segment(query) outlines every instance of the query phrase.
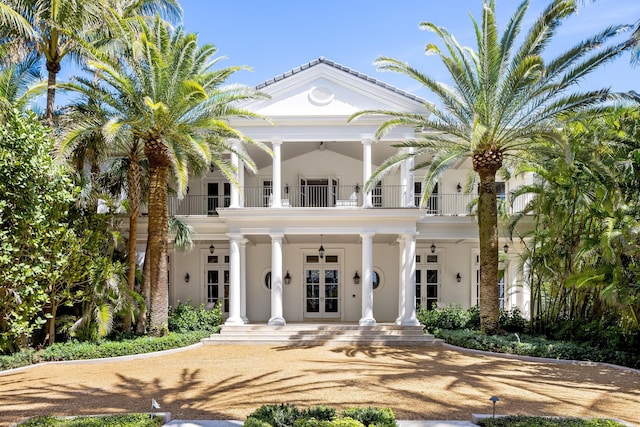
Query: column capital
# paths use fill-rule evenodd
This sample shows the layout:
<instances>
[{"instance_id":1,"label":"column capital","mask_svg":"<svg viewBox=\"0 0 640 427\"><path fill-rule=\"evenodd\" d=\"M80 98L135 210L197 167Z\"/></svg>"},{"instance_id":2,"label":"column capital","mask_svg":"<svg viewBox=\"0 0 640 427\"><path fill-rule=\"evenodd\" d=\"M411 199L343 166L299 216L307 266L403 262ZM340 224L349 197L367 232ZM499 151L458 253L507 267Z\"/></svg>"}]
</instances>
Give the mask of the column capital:
<instances>
[{"instance_id":1,"label":"column capital","mask_svg":"<svg viewBox=\"0 0 640 427\"><path fill-rule=\"evenodd\" d=\"M273 146L281 146L283 143L282 139L278 138L274 138L276 139L272 139L271 142Z\"/></svg>"}]
</instances>

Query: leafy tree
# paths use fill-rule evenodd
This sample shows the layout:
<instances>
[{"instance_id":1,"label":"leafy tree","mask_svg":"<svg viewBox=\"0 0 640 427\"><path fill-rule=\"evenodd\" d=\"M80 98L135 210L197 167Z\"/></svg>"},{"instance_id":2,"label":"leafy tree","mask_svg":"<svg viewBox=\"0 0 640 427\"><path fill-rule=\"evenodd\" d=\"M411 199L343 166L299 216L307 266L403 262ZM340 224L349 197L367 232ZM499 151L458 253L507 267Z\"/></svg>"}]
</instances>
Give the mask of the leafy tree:
<instances>
[{"instance_id":1,"label":"leafy tree","mask_svg":"<svg viewBox=\"0 0 640 427\"><path fill-rule=\"evenodd\" d=\"M523 259L531 265L532 293L532 323L538 332L547 332L562 320L569 319L585 323L593 322L614 323L624 330L637 329L640 310L640 275L636 266L640 260L637 248L640 236L637 189L638 162L635 158L640 134L637 130L638 111L627 107L566 122L563 130L565 142L559 145L549 145L548 150L539 150L535 166L522 168L524 172L535 173L538 178L534 184L522 187L514 194L531 193L536 195L525 211L513 218L512 228L525 215L533 215L536 226L533 231L522 236L527 240L527 250Z\"/></svg>"},{"instance_id":2,"label":"leafy tree","mask_svg":"<svg viewBox=\"0 0 640 427\"><path fill-rule=\"evenodd\" d=\"M247 139L237 131L227 125L225 119L237 116L254 117L253 113L234 107L236 102L259 96L254 90L243 86L223 86L224 81L241 67L232 67L211 71L211 67L221 59L212 57L216 51L213 45L198 46L196 35L184 33L182 29L172 31L164 21L156 19L151 27L143 19L138 22L141 33L131 35L125 55L118 61L107 59L89 62L100 78L101 101L115 112L102 134L114 138L124 131L144 145L144 153L149 165L149 233L147 261L150 268L151 301L150 332L158 336L166 331L168 309L167 258L168 219L167 206L168 185L173 182L179 195L184 194L190 170L195 173L202 171L211 163L217 164L235 184L235 171L224 157L227 152L236 150L225 138ZM254 164L239 152L251 168Z\"/></svg>"},{"instance_id":3,"label":"leafy tree","mask_svg":"<svg viewBox=\"0 0 640 427\"><path fill-rule=\"evenodd\" d=\"M65 220L69 208L73 202L75 193L72 183L59 166L54 163L50 155L51 146L47 128L39 124L33 113L25 116L15 110L7 113L4 122L0 123L0 175L11 178L0 181L0 275L0 350L6 352L27 344L34 331L44 323L43 309L48 300L46 285L48 281L47 274L55 256L52 249L60 240L66 229Z\"/></svg>"},{"instance_id":4,"label":"leafy tree","mask_svg":"<svg viewBox=\"0 0 640 427\"><path fill-rule=\"evenodd\" d=\"M498 216L495 177L506 161L516 161L526 153L535 153L541 145L560 141L556 120L560 114L593 106L613 97L609 90L577 91L576 87L585 76L631 47L631 41L613 44L612 40L624 27L612 26L549 59L545 51L563 21L576 12L576 2L569 0L553 0L526 33L520 31L530 1L523 1L515 10L501 35L495 20L495 0L484 0L481 23L472 18L477 48L463 47L446 29L429 22L420 23L420 28L434 32L445 49L429 42L425 53L439 57L449 73L451 85L438 81L403 62L385 56L375 60L380 70L402 73L414 79L436 96L440 104L425 103L425 114L385 111L363 111L352 116L351 120L367 115L384 114L390 118L377 130L377 138L398 125L411 125L420 133L397 147L413 147L413 151L397 155L384 162L367 183L368 190L386 173L411 156L423 156L416 168L427 168L423 205L441 174L461 160L470 158L480 183L477 213L479 230L480 258L480 312L482 331L494 334L498 325Z\"/></svg>"}]
</instances>

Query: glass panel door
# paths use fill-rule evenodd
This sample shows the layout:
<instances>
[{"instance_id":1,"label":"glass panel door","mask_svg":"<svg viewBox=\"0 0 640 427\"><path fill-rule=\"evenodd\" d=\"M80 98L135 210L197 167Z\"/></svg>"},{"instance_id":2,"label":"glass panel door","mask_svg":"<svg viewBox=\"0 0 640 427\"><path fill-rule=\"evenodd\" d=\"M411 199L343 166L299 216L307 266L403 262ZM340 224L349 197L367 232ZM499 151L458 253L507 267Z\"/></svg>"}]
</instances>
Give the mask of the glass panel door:
<instances>
[{"instance_id":1,"label":"glass panel door","mask_svg":"<svg viewBox=\"0 0 640 427\"><path fill-rule=\"evenodd\" d=\"M305 312L305 317L310 318L335 318L340 316L340 277L338 269L310 268L305 270L305 288L304 292L305 298L304 302Z\"/></svg>"},{"instance_id":2,"label":"glass panel door","mask_svg":"<svg viewBox=\"0 0 640 427\"><path fill-rule=\"evenodd\" d=\"M229 270L216 270L210 269L206 271L207 282L206 297L207 305L213 307L220 301L222 305L222 309L225 314L228 314L229 308ZM222 275L222 283L220 281Z\"/></svg>"}]
</instances>

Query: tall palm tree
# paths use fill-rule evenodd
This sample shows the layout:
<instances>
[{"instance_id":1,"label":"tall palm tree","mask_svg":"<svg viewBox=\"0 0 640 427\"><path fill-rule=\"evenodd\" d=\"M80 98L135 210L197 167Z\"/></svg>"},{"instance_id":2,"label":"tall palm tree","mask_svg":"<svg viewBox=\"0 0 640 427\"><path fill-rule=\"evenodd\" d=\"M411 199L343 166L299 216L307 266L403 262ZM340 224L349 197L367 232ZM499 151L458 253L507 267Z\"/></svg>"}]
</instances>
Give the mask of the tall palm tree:
<instances>
[{"instance_id":1,"label":"tall palm tree","mask_svg":"<svg viewBox=\"0 0 640 427\"><path fill-rule=\"evenodd\" d=\"M61 69L61 62L68 56L80 63L96 54L95 47L113 38L104 36L110 33L108 29L118 22L117 17L143 15L152 16L159 13L172 18L181 17L181 9L175 0L4 0L0 8L0 28L7 29L18 36L6 41L22 50L35 50L45 58L48 81L46 112L49 123L53 122L57 76Z\"/></svg>"},{"instance_id":2,"label":"tall palm tree","mask_svg":"<svg viewBox=\"0 0 640 427\"><path fill-rule=\"evenodd\" d=\"M413 151L390 158L374 173L367 184L368 189L386 173L411 156L431 155L432 159L416 167L426 167L424 204L441 173L463 159L470 158L480 183L478 209L480 256L480 306L481 328L487 333L494 333L498 326L498 225L495 177L505 161L516 160L524 153L534 152L542 141L555 141L560 138L555 121L560 114L593 106L613 97L608 89L576 92L576 86L586 75L632 46L631 42L614 43L612 39L626 27L612 26L552 58L545 51L562 22L578 10L574 0L553 0L525 34L521 34L521 26L530 2L525 0L516 9L501 36L495 18L495 0L484 0L481 23L472 18L477 45L475 49L461 46L446 29L429 22L420 23L420 27L435 33L444 46L443 50L429 42L425 53L437 55L448 70L452 86L438 81L402 62L388 57L380 57L375 62L381 70L397 72L413 78L435 95L441 105L425 103L425 115L386 111L362 111L349 119L381 113L390 118L377 129L378 138L398 125L411 125L419 132L415 138L397 145L401 147L414 147Z\"/></svg>"},{"instance_id":3,"label":"tall palm tree","mask_svg":"<svg viewBox=\"0 0 640 427\"><path fill-rule=\"evenodd\" d=\"M149 236L147 259L150 273L151 293L150 334L161 335L166 329L168 309L167 254L168 220L167 205L167 185L173 182L179 195L184 195L190 169L200 169L211 163L221 165L233 182L238 182L223 155L236 149L226 142L228 137L251 141L227 124L226 119L236 116L257 117L253 113L234 107L236 102L261 96L255 90L239 85L224 86L225 79L243 67L233 67L211 70L222 58L214 56L216 49L213 45L198 46L196 34L187 34L180 28L173 31L167 23L158 18L150 25L140 18L138 23L141 33L129 38L130 43L127 51L132 52L117 61L106 58L88 62L98 77L102 93L101 98L115 113L103 132L108 137L126 131L143 144L149 167ZM238 153L247 163L250 169L256 166L242 153Z\"/></svg>"}]
</instances>

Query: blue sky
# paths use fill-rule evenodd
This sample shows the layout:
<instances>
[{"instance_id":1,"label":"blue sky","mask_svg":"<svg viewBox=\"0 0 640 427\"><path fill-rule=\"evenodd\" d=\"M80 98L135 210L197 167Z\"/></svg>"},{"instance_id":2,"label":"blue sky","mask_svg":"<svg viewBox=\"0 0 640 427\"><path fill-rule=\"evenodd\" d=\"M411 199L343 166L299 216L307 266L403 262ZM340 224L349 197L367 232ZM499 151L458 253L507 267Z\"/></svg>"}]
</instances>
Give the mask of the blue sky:
<instances>
[{"instance_id":1,"label":"blue sky","mask_svg":"<svg viewBox=\"0 0 640 427\"><path fill-rule=\"evenodd\" d=\"M213 43L218 49L218 54L228 57L224 65L248 65L254 72L240 71L229 81L254 85L322 56L410 92L428 98L428 93L417 87L412 80L390 73L378 72L373 64L375 58L382 55L402 60L439 80L446 81L446 76L436 56L424 56L425 43L437 41L436 35L417 28L420 22L429 21L446 28L463 44L473 46L474 40L469 13L480 20L482 0L403 0L391 2L387 0L182 0L185 27L188 32L198 33L200 43ZM599 31L608 25L633 23L640 18L640 0L600 0L593 2L585 1L578 15L572 18L563 25L549 50L558 52ZM626 54L584 81L583 88L609 87L621 91L638 90L640 79L640 66L635 68L630 65L630 54ZM496 13L502 29L519 1L511 0L498 0ZM549 2L545 0L533 0L525 21L526 30Z\"/></svg>"}]
</instances>

